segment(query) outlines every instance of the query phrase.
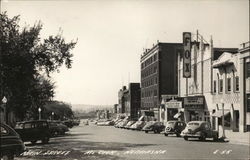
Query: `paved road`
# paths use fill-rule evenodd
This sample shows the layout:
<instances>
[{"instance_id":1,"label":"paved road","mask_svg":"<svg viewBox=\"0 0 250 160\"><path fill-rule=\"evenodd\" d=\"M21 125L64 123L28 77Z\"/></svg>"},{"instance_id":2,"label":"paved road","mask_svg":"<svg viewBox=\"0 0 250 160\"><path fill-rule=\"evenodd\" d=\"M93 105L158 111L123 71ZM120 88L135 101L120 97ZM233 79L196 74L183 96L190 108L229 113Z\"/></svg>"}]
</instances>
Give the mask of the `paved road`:
<instances>
[{"instance_id":1,"label":"paved road","mask_svg":"<svg viewBox=\"0 0 250 160\"><path fill-rule=\"evenodd\" d=\"M250 159L249 152L249 146L232 144L223 142L214 142L210 140L203 142L196 140L185 141L183 138L178 138L174 136L165 137L163 134L146 133L142 132L115 128L110 126L99 126L91 125L87 126L81 125L71 129L71 131L65 136L51 139L50 143L45 145L40 144L32 145L27 143L27 147L30 151L25 153L22 157L16 158L20 160L29 159L39 160L44 159L54 159L58 160L61 159L65 160L96 159L115 159L113 160L120 159Z\"/></svg>"}]
</instances>

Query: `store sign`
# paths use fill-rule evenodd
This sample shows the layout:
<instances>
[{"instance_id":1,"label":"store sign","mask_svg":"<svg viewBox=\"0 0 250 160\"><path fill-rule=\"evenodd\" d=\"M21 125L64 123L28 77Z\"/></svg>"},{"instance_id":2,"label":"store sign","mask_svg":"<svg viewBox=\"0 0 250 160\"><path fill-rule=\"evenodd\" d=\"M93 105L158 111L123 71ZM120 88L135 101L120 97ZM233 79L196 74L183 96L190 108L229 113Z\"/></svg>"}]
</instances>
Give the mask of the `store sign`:
<instances>
[{"instance_id":1,"label":"store sign","mask_svg":"<svg viewBox=\"0 0 250 160\"><path fill-rule=\"evenodd\" d=\"M191 76L191 32L183 32L183 45L184 49L183 58L183 77L186 78L190 78Z\"/></svg>"},{"instance_id":2,"label":"store sign","mask_svg":"<svg viewBox=\"0 0 250 160\"><path fill-rule=\"evenodd\" d=\"M168 102L165 103L167 109L168 108L182 108L182 102L178 101L173 101L171 102L172 101Z\"/></svg>"},{"instance_id":3,"label":"store sign","mask_svg":"<svg viewBox=\"0 0 250 160\"><path fill-rule=\"evenodd\" d=\"M184 105L204 105L204 97L185 97L184 100Z\"/></svg>"}]
</instances>

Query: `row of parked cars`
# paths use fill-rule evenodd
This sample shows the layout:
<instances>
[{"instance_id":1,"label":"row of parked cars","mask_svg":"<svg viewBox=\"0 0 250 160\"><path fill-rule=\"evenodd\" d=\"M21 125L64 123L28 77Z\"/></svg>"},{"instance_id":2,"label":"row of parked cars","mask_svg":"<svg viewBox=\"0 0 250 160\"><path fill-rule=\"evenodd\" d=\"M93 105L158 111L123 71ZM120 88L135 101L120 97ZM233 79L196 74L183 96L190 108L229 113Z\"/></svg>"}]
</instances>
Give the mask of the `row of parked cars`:
<instances>
[{"instance_id":1,"label":"row of parked cars","mask_svg":"<svg viewBox=\"0 0 250 160\"><path fill-rule=\"evenodd\" d=\"M59 121L39 120L35 120L33 121L27 121L17 122L15 127L13 128L4 123L0 123L1 127L0 140L0 157L3 159L9 160L10 159L14 159L14 155L19 155L26 150L25 146L23 142L30 142L34 145L37 141L41 141L44 144L48 143L50 139L51 138L56 136L63 135L70 130L68 129L71 128L76 125L79 125L80 121L67 120L65 121Z\"/></svg>"},{"instance_id":2,"label":"row of parked cars","mask_svg":"<svg viewBox=\"0 0 250 160\"><path fill-rule=\"evenodd\" d=\"M153 121L146 122L146 121L139 120L137 121L129 120L129 118L126 118L122 119L118 119L114 120L114 127L119 128L121 128L133 130L138 130L143 131L146 133L150 132L159 133L163 132L165 136L171 135L175 135L178 137L183 137L186 141L190 138L197 138L204 141L207 138L213 138L214 142L218 140L218 131L214 131L211 127L210 123L205 121L191 121L186 124L184 121L176 121L178 120L168 121L165 125L163 122Z\"/></svg>"}]
</instances>

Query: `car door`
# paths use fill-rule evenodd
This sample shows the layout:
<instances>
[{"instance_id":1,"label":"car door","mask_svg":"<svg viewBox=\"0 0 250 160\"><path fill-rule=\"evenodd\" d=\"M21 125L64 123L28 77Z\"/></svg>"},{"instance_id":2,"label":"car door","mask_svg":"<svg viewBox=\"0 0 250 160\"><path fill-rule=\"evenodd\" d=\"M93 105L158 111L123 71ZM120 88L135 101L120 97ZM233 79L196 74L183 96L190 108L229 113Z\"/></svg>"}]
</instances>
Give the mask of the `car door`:
<instances>
[{"instance_id":1,"label":"car door","mask_svg":"<svg viewBox=\"0 0 250 160\"><path fill-rule=\"evenodd\" d=\"M22 132L22 136L21 136L24 141L29 141L34 137L32 136L36 136L32 133L33 131L33 124L31 122L27 122L23 124L23 129L21 130Z\"/></svg>"}]
</instances>

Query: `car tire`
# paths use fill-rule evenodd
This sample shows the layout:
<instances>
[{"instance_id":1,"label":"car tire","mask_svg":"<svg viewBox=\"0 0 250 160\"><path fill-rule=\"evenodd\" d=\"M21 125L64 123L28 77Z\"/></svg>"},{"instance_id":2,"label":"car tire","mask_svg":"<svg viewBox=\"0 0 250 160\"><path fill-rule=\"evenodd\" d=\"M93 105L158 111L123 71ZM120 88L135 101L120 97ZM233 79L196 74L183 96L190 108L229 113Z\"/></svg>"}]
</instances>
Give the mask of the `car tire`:
<instances>
[{"instance_id":1,"label":"car tire","mask_svg":"<svg viewBox=\"0 0 250 160\"><path fill-rule=\"evenodd\" d=\"M200 142L201 141L205 141L206 140L206 136L205 135L201 135L201 137L199 137Z\"/></svg>"},{"instance_id":2,"label":"car tire","mask_svg":"<svg viewBox=\"0 0 250 160\"><path fill-rule=\"evenodd\" d=\"M155 135L157 133L159 132L156 130L154 130Z\"/></svg>"},{"instance_id":3,"label":"car tire","mask_svg":"<svg viewBox=\"0 0 250 160\"><path fill-rule=\"evenodd\" d=\"M214 141L218 141L218 135L214 135L213 140Z\"/></svg>"},{"instance_id":4,"label":"car tire","mask_svg":"<svg viewBox=\"0 0 250 160\"><path fill-rule=\"evenodd\" d=\"M44 137L44 139L42 139L42 143L45 144L47 144L49 141L49 137Z\"/></svg>"},{"instance_id":5,"label":"car tire","mask_svg":"<svg viewBox=\"0 0 250 160\"><path fill-rule=\"evenodd\" d=\"M145 131L145 133L148 133L148 131Z\"/></svg>"},{"instance_id":6,"label":"car tire","mask_svg":"<svg viewBox=\"0 0 250 160\"><path fill-rule=\"evenodd\" d=\"M184 140L188 141L188 137L184 136Z\"/></svg>"},{"instance_id":7,"label":"car tire","mask_svg":"<svg viewBox=\"0 0 250 160\"><path fill-rule=\"evenodd\" d=\"M32 140L31 143L32 145L36 144L37 141L36 140Z\"/></svg>"},{"instance_id":8,"label":"car tire","mask_svg":"<svg viewBox=\"0 0 250 160\"><path fill-rule=\"evenodd\" d=\"M175 136L180 137L180 134L178 133L175 134L177 135Z\"/></svg>"},{"instance_id":9,"label":"car tire","mask_svg":"<svg viewBox=\"0 0 250 160\"><path fill-rule=\"evenodd\" d=\"M165 133L164 135L167 136L169 135Z\"/></svg>"}]
</instances>

